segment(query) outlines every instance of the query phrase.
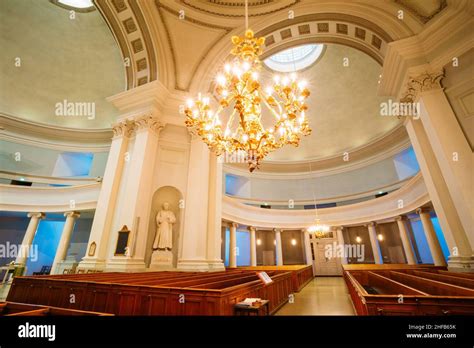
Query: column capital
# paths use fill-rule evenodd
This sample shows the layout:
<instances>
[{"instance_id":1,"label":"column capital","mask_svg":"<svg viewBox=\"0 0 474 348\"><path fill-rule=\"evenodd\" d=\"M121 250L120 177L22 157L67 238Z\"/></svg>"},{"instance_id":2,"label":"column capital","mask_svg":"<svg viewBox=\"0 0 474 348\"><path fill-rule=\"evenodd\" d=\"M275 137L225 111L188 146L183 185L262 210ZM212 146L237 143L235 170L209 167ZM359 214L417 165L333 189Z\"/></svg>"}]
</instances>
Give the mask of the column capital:
<instances>
[{"instance_id":1,"label":"column capital","mask_svg":"<svg viewBox=\"0 0 474 348\"><path fill-rule=\"evenodd\" d=\"M441 81L444 77L444 72L442 69L435 71L428 71L418 75L408 77L408 81L406 85L405 90L402 94L400 101L414 103L419 97L421 92L442 88Z\"/></svg>"},{"instance_id":2,"label":"column capital","mask_svg":"<svg viewBox=\"0 0 474 348\"><path fill-rule=\"evenodd\" d=\"M32 218L42 219L45 218L45 213L41 212L29 212L27 215L27 217Z\"/></svg>"},{"instance_id":3,"label":"column capital","mask_svg":"<svg viewBox=\"0 0 474 348\"><path fill-rule=\"evenodd\" d=\"M127 120L120 121L112 125L113 137L113 139L123 137L127 137L127 138L131 137L135 129L135 123L133 120L125 119Z\"/></svg>"},{"instance_id":4,"label":"column capital","mask_svg":"<svg viewBox=\"0 0 474 348\"><path fill-rule=\"evenodd\" d=\"M235 230L238 226L238 223L234 222L233 221L230 225L230 227L235 228Z\"/></svg>"},{"instance_id":5,"label":"column capital","mask_svg":"<svg viewBox=\"0 0 474 348\"><path fill-rule=\"evenodd\" d=\"M341 232L344 228L344 226L335 226L333 227L337 230L341 230Z\"/></svg>"},{"instance_id":6,"label":"column capital","mask_svg":"<svg viewBox=\"0 0 474 348\"><path fill-rule=\"evenodd\" d=\"M273 231L277 233L281 233L282 231L282 229L280 228L273 228Z\"/></svg>"},{"instance_id":7,"label":"column capital","mask_svg":"<svg viewBox=\"0 0 474 348\"><path fill-rule=\"evenodd\" d=\"M70 212L65 212L64 215L66 217L76 218L80 217L80 212L74 211L68 211Z\"/></svg>"},{"instance_id":8,"label":"column capital","mask_svg":"<svg viewBox=\"0 0 474 348\"><path fill-rule=\"evenodd\" d=\"M146 113L135 117L134 120L136 133L137 132L145 130L149 130L155 132L158 136L160 132L164 127L164 124L156 117L150 112L151 113Z\"/></svg>"},{"instance_id":9,"label":"column capital","mask_svg":"<svg viewBox=\"0 0 474 348\"><path fill-rule=\"evenodd\" d=\"M426 207L422 207L417 209L416 208L416 213L419 215L428 213L428 215L431 211L431 209Z\"/></svg>"},{"instance_id":10,"label":"column capital","mask_svg":"<svg viewBox=\"0 0 474 348\"><path fill-rule=\"evenodd\" d=\"M370 222L369 222L364 225L366 227L374 227L376 226L376 222L372 222L374 221Z\"/></svg>"},{"instance_id":11,"label":"column capital","mask_svg":"<svg viewBox=\"0 0 474 348\"><path fill-rule=\"evenodd\" d=\"M396 216L395 219L395 221L406 221L409 219L404 215L399 215L401 216Z\"/></svg>"},{"instance_id":12,"label":"column capital","mask_svg":"<svg viewBox=\"0 0 474 348\"><path fill-rule=\"evenodd\" d=\"M248 226L248 230L252 232L253 230L255 232L256 231L256 227L254 226Z\"/></svg>"}]
</instances>

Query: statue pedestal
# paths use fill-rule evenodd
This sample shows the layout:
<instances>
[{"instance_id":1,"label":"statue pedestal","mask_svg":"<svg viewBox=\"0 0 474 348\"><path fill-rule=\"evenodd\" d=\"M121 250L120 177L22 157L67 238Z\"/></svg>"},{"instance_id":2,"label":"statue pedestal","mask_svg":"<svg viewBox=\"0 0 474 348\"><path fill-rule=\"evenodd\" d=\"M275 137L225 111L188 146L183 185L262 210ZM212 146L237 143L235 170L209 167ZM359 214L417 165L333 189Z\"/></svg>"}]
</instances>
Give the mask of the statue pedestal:
<instances>
[{"instance_id":1,"label":"statue pedestal","mask_svg":"<svg viewBox=\"0 0 474 348\"><path fill-rule=\"evenodd\" d=\"M150 268L157 269L162 269L173 268L173 255L171 251L166 250L155 250L157 251L153 251L150 266Z\"/></svg>"}]
</instances>

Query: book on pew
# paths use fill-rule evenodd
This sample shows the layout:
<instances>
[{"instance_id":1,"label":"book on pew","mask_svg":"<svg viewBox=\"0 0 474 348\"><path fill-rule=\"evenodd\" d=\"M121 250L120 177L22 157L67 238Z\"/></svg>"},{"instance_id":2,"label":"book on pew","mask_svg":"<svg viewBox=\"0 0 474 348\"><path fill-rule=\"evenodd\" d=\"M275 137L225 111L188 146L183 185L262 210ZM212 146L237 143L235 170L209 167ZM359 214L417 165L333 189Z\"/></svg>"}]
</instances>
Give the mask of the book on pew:
<instances>
[{"instance_id":1,"label":"book on pew","mask_svg":"<svg viewBox=\"0 0 474 348\"><path fill-rule=\"evenodd\" d=\"M246 298L245 300L238 303L237 302L237 306L242 307L251 307L255 306L257 307L262 301L262 299L260 298Z\"/></svg>"},{"instance_id":2,"label":"book on pew","mask_svg":"<svg viewBox=\"0 0 474 348\"><path fill-rule=\"evenodd\" d=\"M265 272L258 272L257 274L258 276L265 285L272 283L273 281L269 275Z\"/></svg>"}]
</instances>

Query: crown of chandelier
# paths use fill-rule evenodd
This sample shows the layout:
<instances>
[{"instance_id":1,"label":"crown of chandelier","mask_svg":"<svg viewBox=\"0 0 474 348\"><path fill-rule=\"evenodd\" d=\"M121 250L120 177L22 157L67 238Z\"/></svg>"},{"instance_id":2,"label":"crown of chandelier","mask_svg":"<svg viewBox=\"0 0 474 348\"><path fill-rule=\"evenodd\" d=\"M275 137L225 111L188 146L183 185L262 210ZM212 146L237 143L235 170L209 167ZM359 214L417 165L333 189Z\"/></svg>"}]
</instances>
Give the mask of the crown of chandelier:
<instances>
[{"instance_id":1,"label":"crown of chandelier","mask_svg":"<svg viewBox=\"0 0 474 348\"><path fill-rule=\"evenodd\" d=\"M259 73L262 65L259 57L263 52L264 37L255 38L252 30L247 29L243 37L233 36L232 41L234 46L231 52L235 59L225 65L223 71L217 76L214 96L217 100L217 105L213 108L209 97L199 94L197 100L188 100L185 110L186 120L186 126L195 134L199 136L218 156L224 153L244 153L251 173L258 167L261 161L268 153L288 144L298 146L302 136L308 136L311 132L306 116L307 106L304 101L310 94L306 82L298 79L295 73L282 77L274 75L273 83L263 90L259 78ZM269 111L270 119L274 118L273 124L264 128L262 121L262 112L264 108ZM228 118L226 122L221 121L225 109L230 109Z\"/></svg>"}]
</instances>

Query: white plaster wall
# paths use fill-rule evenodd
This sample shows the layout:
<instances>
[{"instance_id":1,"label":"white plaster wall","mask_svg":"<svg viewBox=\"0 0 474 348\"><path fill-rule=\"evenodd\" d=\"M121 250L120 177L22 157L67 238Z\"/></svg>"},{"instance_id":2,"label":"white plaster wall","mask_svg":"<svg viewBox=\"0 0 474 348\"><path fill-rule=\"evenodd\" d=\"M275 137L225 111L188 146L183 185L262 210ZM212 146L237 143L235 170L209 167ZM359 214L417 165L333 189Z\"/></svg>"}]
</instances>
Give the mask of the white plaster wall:
<instances>
[{"instance_id":1,"label":"white plaster wall","mask_svg":"<svg viewBox=\"0 0 474 348\"><path fill-rule=\"evenodd\" d=\"M324 176L308 179L263 179L252 177L249 178L251 187L250 192L250 198L274 200L286 200L290 199L297 200L325 199L334 197L350 195L372 190L376 188L393 184L399 181L396 169L392 158L390 158L362 168L337 174Z\"/></svg>"}]
</instances>

